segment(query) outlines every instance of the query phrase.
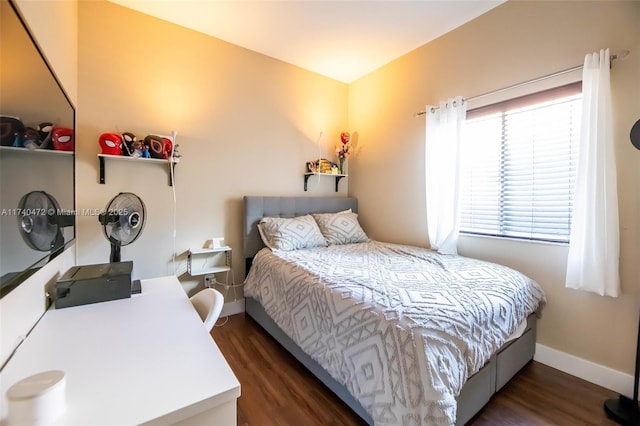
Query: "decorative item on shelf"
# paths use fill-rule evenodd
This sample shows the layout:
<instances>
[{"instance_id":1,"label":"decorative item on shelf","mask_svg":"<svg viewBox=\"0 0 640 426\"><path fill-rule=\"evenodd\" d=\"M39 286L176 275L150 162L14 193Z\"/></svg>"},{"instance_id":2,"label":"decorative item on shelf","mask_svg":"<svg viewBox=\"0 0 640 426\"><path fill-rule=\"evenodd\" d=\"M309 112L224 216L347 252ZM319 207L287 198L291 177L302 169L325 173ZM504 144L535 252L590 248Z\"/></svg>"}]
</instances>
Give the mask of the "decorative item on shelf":
<instances>
[{"instance_id":1,"label":"decorative item on shelf","mask_svg":"<svg viewBox=\"0 0 640 426\"><path fill-rule=\"evenodd\" d=\"M131 156L135 158L144 158L145 148L144 142L140 140L135 140L133 143L133 149L132 154Z\"/></svg>"},{"instance_id":2,"label":"decorative item on shelf","mask_svg":"<svg viewBox=\"0 0 640 426\"><path fill-rule=\"evenodd\" d=\"M134 134L130 132L124 132L122 135L123 144L122 148L122 154L126 156L133 156L134 150L134 145L137 139L136 138L135 134Z\"/></svg>"},{"instance_id":3,"label":"decorative item on shelf","mask_svg":"<svg viewBox=\"0 0 640 426\"><path fill-rule=\"evenodd\" d=\"M22 146L30 150L38 149L42 143L39 132L35 129L31 127L28 127L24 130L22 142Z\"/></svg>"},{"instance_id":4,"label":"decorative item on shelf","mask_svg":"<svg viewBox=\"0 0 640 426\"><path fill-rule=\"evenodd\" d=\"M19 117L8 116L0 116L0 141L2 146L11 146L16 147L16 143L19 143L19 136L25 130L25 126Z\"/></svg>"},{"instance_id":5,"label":"decorative item on shelf","mask_svg":"<svg viewBox=\"0 0 640 426\"><path fill-rule=\"evenodd\" d=\"M53 123L49 122L43 122L38 125L37 129L40 136L42 142L39 148L42 149L51 149L52 141L52 135L54 127Z\"/></svg>"},{"instance_id":6,"label":"decorative item on shelf","mask_svg":"<svg viewBox=\"0 0 640 426\"><path fill-rule=\"evenodd\" d=\"M172 157L174 162L178 162L181 157L181 154L178 152L179 144L175 144L173 147L173 155Z\"/></svg>"},{"instance_id":7,"label":"decorative item on shelf","mask_svg":"<svg viewBox=\"0 0 640 426\"><path fill-rule=\"evenodd\" d=\"M336 153L338 158L339 168L339 174L345 174L345 162L346 158L350 155L350 147L351 149L350 140L350 134L347 132L343 132L340 134L341 146L336 147Z\"/></svg>"},{"instance_id":8,"label":"decorative item on shelf","mask_svg":"<svg viewBox=\"0 0 640 426\"><path fill-rule=\"evenodd\" d=\"M149 153L151 158L164 158L164 150L165 140L169 141L167 138L163 138L159 136L155 135L147 135L144 140L145 150Z\"/></svg>"},{"instance_id":9,"label":"decorative item on shelf","mask_svg":"<svg viewBox=\"0 0 640 426\"><path fill-rule=\"evenodd\" d=\"M308 172L313 173L321 173L332 174L332 163L326 159L323 158L316 161L311 161L306 163L307 168Z\"/></svg>"},{"instance_id":10,"label":"decorative item on shelf","mask_svg":"<svg viewBox=\"0 0 640 426\"><path fill-rule=\"evenodd\" d=\"M319 172L322 173L331 173L331 167L332 169L331 163L326 159L320 159L319 162Z\"/></svg>"},{"instance_id":11,"label":"decorative item on shelf","mask_svg":"<svg viewBox=\"0 0 640 426\"><path fill-rule=\"evenodd\" d=\"M210 248L215 249L217 249L225 246L223 244L224 242L224 237L214 237L213 239L212 237Z\"/></svg>"},{"instance_id":12,"label":"decorative item on shelf","mask_svg":"<svg viewBox=\"0 0 640 426\"><path fill-rule=\"evenodd\" d=\"M172 153L173 149L173 144L172 140L166 137L162 137L163 143L162 154L162 158L167 160L171 158Z\"/></svg>"},{"instance_id":13,"label":"decorative item on shelf","mask_svg":"<svg viewBox=\"0 0 640 426\"><path fill-rule=\"evenodd\" d=\"M180 156L175 150L173 143L170 137L151 134L147 135L143 140L138 140L134 134L130 132L125 132L120 135L116 133L105 133L100 136L99 143L102 149L102 154L117 155L121 155L136 158L148 158L170 160L173 152L174 159Z\"/></svg>"},{"instance_id":14,"label":"decorative item on shelf","mask_svg":"<svg viewBox=\"0 0 640 426\"><path fill-rule=\"evenodd\" d=\"M99 143L102 150L102 154L117 155L121 155L123 145L122 136L118 134L114 133L103 133L99 138Z\"/></svg>"},{"instance_id":15,"label":"decorative item on shelf","mask_svg":"<svg viewBox=\"0 0 640 426\"><path fill-rule=\"evenodd\" d=\"M15 148L25 148L29 150L44 149L73 152L74 150L74 142L73 129L62 127L54 127L52 123L46 122L41 123L36 127L25 126L21 119L18 117L0 115L0 145Z\"/></svg>"},{"instance_id":16,"label":"decorative item on shelf","mask_svg":"<svg viewBox=\"0 0 640 426\"><path fill-rule=\"evenodd\" d=\"M52 131L53 148L58 151L74 151L74 142L73 129L64 127L54 127Z\"/></svg>"}]
</instances>

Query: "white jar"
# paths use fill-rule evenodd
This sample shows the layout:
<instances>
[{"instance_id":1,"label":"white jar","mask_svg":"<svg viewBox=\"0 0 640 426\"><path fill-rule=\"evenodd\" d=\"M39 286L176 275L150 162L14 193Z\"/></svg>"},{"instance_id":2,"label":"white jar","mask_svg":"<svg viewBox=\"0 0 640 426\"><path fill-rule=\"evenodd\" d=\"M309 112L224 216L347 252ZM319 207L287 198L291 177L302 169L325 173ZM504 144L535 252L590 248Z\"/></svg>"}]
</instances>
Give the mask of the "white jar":
<instances>
[{"instance_id":1,"label":"white jar","mask_svg":"<svg viewBox=\"0 0 640 426\"><path fill-rule=\"evenodd\" d=\"M36 374L28 377L12 385L7 391L8 409L8 425L45 425L53 422L65 411L65 391L66 379L64 371L52 370Z\"/></svg>"}]
</instances>

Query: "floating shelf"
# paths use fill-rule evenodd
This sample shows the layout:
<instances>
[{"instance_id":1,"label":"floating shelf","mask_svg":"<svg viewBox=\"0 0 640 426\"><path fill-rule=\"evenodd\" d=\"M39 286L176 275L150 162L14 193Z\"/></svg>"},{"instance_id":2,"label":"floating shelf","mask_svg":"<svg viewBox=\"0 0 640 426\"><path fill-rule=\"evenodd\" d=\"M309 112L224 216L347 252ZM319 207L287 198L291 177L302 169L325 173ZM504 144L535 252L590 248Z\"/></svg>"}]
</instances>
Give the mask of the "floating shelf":
<instances>
[{"instance_id":1,"label":"floating shelf","mask_svg":"<svg viewBox=\"0 0 640 426\"><path fill-rule=\"evenodd\" d=\"M37 149L31 150L27 148L23 148L8 146L0 146L0 152L14 152L23 154L34 155L52 155L73 156L75 152L71 151L66 151L46 149Z\"/></svg>"},{"instance_id":2,"label":"floating shelf","mask_svg":"<svg viewBox=\"0 0 640 426\"><path fill-rule=\"evenodd\" d=\"M192 276L205 275L227 272L231 271L231 247L227 246L222 247L205 249L190 249L188 253L187 264L188 273ZM198 268L193 264L198 262L194 258L197 256L201 256L201 261L197 263L203 263L207 264L210 261L214 261L215 254L224 253L223 263L217 264L210 264L205 267Z\"/></svg>"},{"instance_id":3,"label":"floating shelf","mask_svg":"<svg viewBox=\"0 0 640 426\"><path fill-rule=\"evenodd\" d=\"M190 275L194 276L197 275L206 275L224 272L230 271L231 269L230 267L226 266L221 266L217 267L213 267L191 272Z\"/></svg>"},{"instance_id":4,"label":"floating shelf","mask_svg":"<svg viewBox=\"0 0 640 426\"><path fill-rule=\"evenodd\" d=\"M102 154L98 154L100 165L100 184L105 184L105 159L112 159L118 161L129 161L141 163L160 164L168 165L171 164L172 169L175 169L176 164L180 161L178 159L174 159L170 162L169 160L162 159L133 157L118 155ZM168 185L172 187L171 174L169 172L169 178Z\"/></svg>"},{"instance_id":5,"label":"floating shelf","mask_svg":"<svg viewBox=\"0 0 640 426\"><path fill-rule=\"evenodd\" d=\"M349 176L346 174L342 174L322 173L318 173L308 172L304 174L304 191L308 191L307 190L308 185L307 184L310 177L315 175L320 176L325 176L334 177L335 179L335 192L338 192L338 187L339 181L343 178Z\"/></svg>"}]
</instances>

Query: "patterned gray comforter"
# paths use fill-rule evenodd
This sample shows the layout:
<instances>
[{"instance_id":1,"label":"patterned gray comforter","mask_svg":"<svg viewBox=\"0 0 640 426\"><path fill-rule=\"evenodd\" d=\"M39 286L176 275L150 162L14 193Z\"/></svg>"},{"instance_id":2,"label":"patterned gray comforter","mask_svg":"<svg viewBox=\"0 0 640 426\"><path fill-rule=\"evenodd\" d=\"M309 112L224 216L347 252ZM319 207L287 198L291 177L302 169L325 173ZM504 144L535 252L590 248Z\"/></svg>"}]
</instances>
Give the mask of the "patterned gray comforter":
<instances>
[{"instance_id":1,"label":"patterned gray comforter","mask_svg":"<svg viewBox=\"0 0 640 426\"><path fill-rule=\"evenodd\" d=\"M428 249L372 241L365 243L275 253L266 248L258 253L245 282L245 294L259 301L280 328L339 382L344 385L380 425L416 424L455 424L456 398L467 379L481 368L527 316L545 304L545 296L538 284L520 273L504 266L458 256L440 255Z\"/></svg>"}]
</instances>

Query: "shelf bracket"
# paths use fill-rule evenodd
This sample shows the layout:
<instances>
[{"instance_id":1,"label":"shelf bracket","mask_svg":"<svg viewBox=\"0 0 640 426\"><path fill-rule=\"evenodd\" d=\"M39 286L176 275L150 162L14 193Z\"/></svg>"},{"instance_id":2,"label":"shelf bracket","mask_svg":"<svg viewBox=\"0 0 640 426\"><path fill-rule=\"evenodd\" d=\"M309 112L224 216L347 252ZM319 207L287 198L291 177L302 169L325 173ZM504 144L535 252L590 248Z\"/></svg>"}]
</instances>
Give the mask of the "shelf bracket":
<instances>
[{"instance_id":1,"label":"shelf bracket","mask_svg":"<svg viewBox=\"0 0 640 426\"><path fill-rule=\"evenodd\" d=\"M343 177L344 179L345 175L338 175L324 174L322 175L330 176L334 177L335 181L335 192L338 192L339 188L339 182ZM304 191L308 191L308 181L311 176L314 176L318 174L305 174L304 177Z\"/></svg>"},{"instance_id":2,"label":"shelf bracket","mask_svg":"<svg viewBox=\"0 0 640 426\"><path fill-rule=\"evenodd\" d=\"M170 167L171 169L169 173L168 180L168 185L173 187L172 176L173 175L175 179L175 167L177 163L172 161L170 163Z\"/></svg>"},{"instance_id":3,"label":"shelf bracket","mask_svg":"<svg viewBox=\"0 0 640 426\"><path fill-rule=\"evenodd\" d=\"M304 191L307 191L308 187L308 181L310 176L312 176L313 175L305 174L304 177Z\"/></svg>"},{"instance_id":4,"label":"shelf bracket","mask_svg":"<svg viewBox=\"0 0 640 426\"><path fill-rule=\"evenodd\" d=\"M105 184L105 161L104 157L100 157L99 155L99 166L100 170L99 172L100 174L99 179L99 183L101 184Z\"/></svg>"}]
</instances>

